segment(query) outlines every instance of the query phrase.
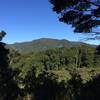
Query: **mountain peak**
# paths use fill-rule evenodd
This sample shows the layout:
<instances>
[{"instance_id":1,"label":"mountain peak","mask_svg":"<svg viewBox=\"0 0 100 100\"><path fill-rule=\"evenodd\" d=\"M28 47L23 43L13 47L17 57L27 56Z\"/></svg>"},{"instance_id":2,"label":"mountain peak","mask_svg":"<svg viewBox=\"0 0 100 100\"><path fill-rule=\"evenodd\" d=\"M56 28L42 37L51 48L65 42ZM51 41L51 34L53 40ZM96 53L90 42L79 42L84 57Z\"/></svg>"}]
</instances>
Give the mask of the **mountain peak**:
<instances>
[{"instance_id":1,"label":"mountain peak","mask_svg":"<svg viewBox=\"0 0 100 100\"><path fill-rule=\"evenodd\" d=\"M73 47L79 45L87 45L92 47L92 45L87 44L79 42L72 42L65 39L60 39L62 40L57 39L45 38L41 38L36 40L26 42L11 44L10 47L13 47L11 48L15 49L21 53L28 53L35 52L43 50L51 49L55 48L59 48L63 47L68 48Z\"/></svg>"}]
</instances>

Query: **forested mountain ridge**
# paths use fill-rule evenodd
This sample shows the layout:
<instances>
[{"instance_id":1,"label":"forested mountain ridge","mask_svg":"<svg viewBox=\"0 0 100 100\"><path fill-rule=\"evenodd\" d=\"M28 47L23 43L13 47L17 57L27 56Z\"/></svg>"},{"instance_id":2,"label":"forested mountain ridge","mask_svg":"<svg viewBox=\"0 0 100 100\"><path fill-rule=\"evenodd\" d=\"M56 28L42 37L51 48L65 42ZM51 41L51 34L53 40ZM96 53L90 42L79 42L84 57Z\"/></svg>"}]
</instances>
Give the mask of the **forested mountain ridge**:
<instances>
[{"instance_id":1,"label":"forested mountain ridge","mask_svg":"<svg viewBox=\"0 0 100 100\"><path fill-rule=\"evenodd\" d=\"M19 55L15 57L11 57L11 60L10 65L12 69L16 72L17 72L17 75L14 77L17 82L19 88L24 91L25 97L21 96L21 98L27 98L26 100L29 98L31 99L28 100L52 100L98 100L94 98L99 95L96 93L100 93L98 87L100 85L96 85L94 84L99 84L100 66L100 58L99 45L97 49L89 47L85 45L80 45L82 46L67 48L56 48L42 51L29 53L30 54L25 54ZM90 90L90 86L91 86L91 92L92 93L88 92ZM86 89L89 90L86 93ZM95 92L94 94L94 89L96 89ZM51 99L46 99L49 97ZM86 99L81 99L83 98L88 98ZM95 96L93 97L92 96L93 94ZM92 86L91 85L91 83L93 83ZM34 99L34 95L35 95L35 99ZM93 99L89 99L89 98L93 98ZM74 97L73 95L74 93Z\"/></svg>"},{"instance_id":2,"label":"forested mountain ridge","mask_svg":"<svg viewBox=\"0 0 100 100\"><path fill-rule=\"evenodd\" d=\"M60 48L64 47L65 48L69 48L81 45L86 45L90 47L97 47L95 45L85 44L87 43L77 42L69 41L64 39L60 40L56 39L44 38L40 38L42 39L39 39L27 42L17 43L7 45L9 46L9 47L14 49L20 53L24 54L33 52L37 51L48 50L46 49Z\"/></svg>"},{"instance_id":3,"label":"forested mountain ridge","mask_svg":"<svg viewBox=\"0 0 100 100\"><path fill-rule=\"evenodd\" d=\"M8 64L12 70L13 74L14 74L13 79L16 84L15 85L15 92L11 93L12 97L10 98L16 98L12 100L98 100L94 98L97 96L98 97L100 96L96 93L100 93L99 87L94 84L99 84L100 66L100 46L95 47L94 45L84 44L86 43L75 42L71 42L66 40L44 39L38 39L40 40L35 40L31 42L20 43L22 44L20 46L18 42L19 48L20 49L22 49L22 52L17 49L17 46L16 48L11 45L6 45L7 50L8 52L10 48L10 51L8 55L9 59L8 60ZM90 90L90 86L91 86L91 92L92 93L88 92ZM30 51L26 52L26 49ZM94 88L95 90L96 88L95 93L94 92ZM34 47L33 43L34 44L36 45ZM88 90L87 92L83 91ZM14 97L12 94L14 93ZM6 100L8 99L4 99L2 100ZM94 95L94 97L91 96ZM91 85L92 82L92 87Z\"/></svg>"},{"instance_id":4,"label":"forested mountain ridge","mask_svg":"<svg viewBox=\"0 0 100 100\"><path fill-rule=\"evenodd\" d=\"M14 82L16 83L13 89L15 90L15 92L13 91L11 98L15 98L15 99L8 99L11 100L15 100L18 98L17 100L38 100L42 100L41 98L43 98L43 100L67 100L98 100L94 98L96 97L95 96L99 97L97 93L100 93L96 84L99 84L100 66L100 46L97 46L95 49L94 46L83 43L72 42L74 43L72 44L74 45L65 47L53 48L42 49L42 51L37 50L37 52L33 50L33 51L27 54L21 54L16 51L19 51L14 49L11 45L6 45L5 51L6 49L8 52L10 47L10 52L7 53L10 53L6 56L10 59L8 59L8 65L12 70L14 76L12 77ZM91 93L90 95L88 91L90 90L90 85L91 87ZM83 92L87 89L88 90L87 93ZM41 43L47 43L46 39L45 41ZM94 94L94 88L96 89ZM94 95L94 97L91 97L91 95ZM12 95L14 92L14 97ZM86 99L81 99L83 98L88 98ZM4 100L8 100L6 99L1 99ZM67 40L63 40L61 41L65 41ZM54 44L53 42L50 44ZM94 99L89 99L92 98L93 98ZM1 53L2 54L3 50ZM92 87L91 85L92 82ZM10 93L12 92L7 92ZM52 94L50 93L53 92ZM50 99L47 98L49 97Z\"/></svg>"}]
</instances>

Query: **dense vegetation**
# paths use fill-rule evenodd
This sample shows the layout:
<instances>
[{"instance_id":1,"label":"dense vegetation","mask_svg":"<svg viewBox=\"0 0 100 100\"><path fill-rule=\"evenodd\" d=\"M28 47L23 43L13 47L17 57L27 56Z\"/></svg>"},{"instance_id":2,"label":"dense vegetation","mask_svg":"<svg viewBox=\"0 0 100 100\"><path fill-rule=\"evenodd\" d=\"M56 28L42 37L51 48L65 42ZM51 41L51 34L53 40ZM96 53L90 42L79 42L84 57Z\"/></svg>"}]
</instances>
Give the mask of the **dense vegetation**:
<instances>
[{"instance_id":1,"label":"dense vegetation","mask_svg":"<svg viewBox=\"0 0 100 100\"><path fill-rule=\"evenodd\" d=\"M21 92L19 98L22 98L26 100L28 99L31 100L89 100L89 98L93 98L90 100L96 100L94 96L99 94L94 94L94 90L91 89L91 94L89 88L91 85L92 84L93 89L98 89L98 85L97 88L92 82L96 81L99 82L100 64L100 47L99 45L96 49L92 47L86 45L82 45L80 46L68 48L59 48L46 50L37 52L33 52L29 54L23 54L15 53L15 56L13 52L13 58L11 53L10 56L11 54L10 64L11 68L17 73L14 77L20 90ZM84 91L87 89L88 90L86 95ZM97 93L99 92L99 90L95 90L96 92ZM97 77L97 81L96 79Z\"/></svg>"},{"instance_id":2,"label":"dense vegetation","mask_svg":"<svg viewBox=\"0 0 100 100\"><path fill-rule=\"evenodd\" d=\"M22 70L23 68L23 71L27 70L31 67L34 66L38 68L39 66L39 69L43 71L44 70L48 71L49 70L59 70L65 68L63 69L70 68L82 68L86 67L87 68L91 67L91 68L95 67L99 67L100 66L99 59L100 58L98 54L97 55L97 50L94 50L96 49L85 45L81 45L81 46L69 48L61 48L45 50L46 51L35 52L28 54L22 55L11 59L11 65L16 68L20 68Z\"/></svg>"},{"instance_id":3,"label":"dense vegetation","mask_svg":"<svg viewBox=\"0 0 100 100\"><path fill-rule=\"evenodd\" d=\"M95 48L92 47L88 45L80 45L68 48L64 48L64 47L45 50L43 51L34 52L27 54L21 54L16 51L12 49L7 49L4 43L0 42L0 100L95 100L100 99L100 49L100 45ZM2 38L3 34L1 37Z\"/></svg>"},{"instance_id":4,"label":"dense vegetation","mask_svg":"<svg viewBox=\"0 0 100 100\"><path fill-rule=\"evenodd\" d=\"M42 41L41 42L41 38L39 41L33 41L30 43L22 43L21 45L17 44L11 45L10 46L15 48L13 49L11 48L4 43L0 42L0 96L0 100L100 100L100 45L95 48L92 47L92 46L81 43L71 43L68 41L64 40L60 41L56 40L48 40L46 39ZM100 39L100 32L96 31L93 31L93 28L97 28L100 24L100 4L99 0L49 0L53 6L53 11L54 11L60 15L59 20L65 23L72 25L73 28L74 26L74 32L76 32L90 34L91 37L87 38L90 39ZM0 33L0 40L1 42L2 38L6 35L6 32L2 31ZM44 46L42 49L40 47ZM8 49L6 48L10 48L10 50ZM32 52L33 50L34 48L34 52Z\"/></svg>"},{"instance_id":5,"label":"dense vegetation","mask_svg":"<svg viewBox=\"0 0 100 100\"><path fill-rule=\"evenodd\" d=\"M38 41L34 41L26 43L10 45L11 46L5 44L5 43L0 42L0 96L0 100L100 100L100 45L95 48L92 46L83 43L71 42L64 40L60 41L56 40L51 40L53 41L46 39L41 40L41 39ZM49 0L53 6L53 11L54 11L60 15L59 20L65 23L72 25L73 28L74 26L74 32L76 32L90 34L91 37L87 38L88 39L100 39L100 32L92 30L94 29L92 28L97 28L100 24L100 4L99 0ZM2 38L6 35L6 32L2 31L0 33L0 40L1 42Z\"/></svg>"}]
</instances>

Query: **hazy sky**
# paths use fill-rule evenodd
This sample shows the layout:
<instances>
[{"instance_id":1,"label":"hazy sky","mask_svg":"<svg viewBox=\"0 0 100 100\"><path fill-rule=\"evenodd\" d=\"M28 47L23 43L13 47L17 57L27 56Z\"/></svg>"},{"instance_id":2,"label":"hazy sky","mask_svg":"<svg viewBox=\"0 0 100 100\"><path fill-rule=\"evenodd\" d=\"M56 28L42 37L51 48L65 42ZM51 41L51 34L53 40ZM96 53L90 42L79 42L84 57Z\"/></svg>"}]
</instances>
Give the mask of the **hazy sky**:
<instances>
[{"instance_id":1,"label":"hazy sky","mask_svg":"<svg viewBox=\"0 0 100 100\"><path fill-rule=\"evenodd\" d=\"M71 26L65 24L60 22L59 21L57 17L59 16L53 12L52 11L52 5L47 1L49 0L0 0L0 30L3 30L7 32L7 36L4 38L4 42L11 43L15 42L28 41L40 38L52 38L61 39L65 39L73 41L78 41L84 37L83 35L78 34L74 34L72 29ZM100 41L87 41L89 42L97 44L100 44Z\"/></svg>"}]
</instances>

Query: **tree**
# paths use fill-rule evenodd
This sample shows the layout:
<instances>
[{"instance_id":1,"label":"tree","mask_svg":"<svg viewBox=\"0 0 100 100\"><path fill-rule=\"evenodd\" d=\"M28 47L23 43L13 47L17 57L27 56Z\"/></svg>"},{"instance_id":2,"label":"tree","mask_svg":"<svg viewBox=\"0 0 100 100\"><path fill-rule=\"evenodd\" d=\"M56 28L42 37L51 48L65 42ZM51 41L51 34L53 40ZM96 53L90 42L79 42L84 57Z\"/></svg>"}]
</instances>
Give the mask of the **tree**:
<instances>
[{"instance_id":1,"label":"tree","mask_svg":"<svg viewBox=\"0 0 100 100\"><path fill-rule=\"evenodd\" d=\"M54 11L58 14L60 14L59 20L62 22L69 24L73 25L71 26L75 28L74 31L74 32L81 33L85 33L90 35L93 36L87 39L100 39L100 27L99 27L100 23L100 0L49 0L52 5L53 3L53 11ZM94 28L99 28L96 30L96 32Z\"/></svg>"},{"instance_id":2,"label":"tree","mask_svg":"<svg viewBox=\"0 0 100 100\"><path fill-rule=\"evenodd\" d=\"M98 45L96 49L96 54L99 55L100 55L100 45Z\"/></svg>"},{"instance_id":3,"label":"tree","mask_svg":"<svg viewBox=\"0 0 100 100\"><path fill-rule=\"evenodd\" d=\"M97 75L91 79L91 80L84 84L82 88L81 87L80 95L77 100L100 100L100 74L98 75Z\"/></svg>"},{"instance_id":4,"label":"tree","mask_svg":"<svg viewBox=\"0 0 100 100\"><path fill-rule=\"evenodd\" d=\"M0 34L0 42L5 35L6 35L6 32L5 31L1 31Z\"/></svg>"},{"instance_id":5,"label":"tree","mask_svg":"<svg viewBox=\"0 0 100 100\"><path fill-rule=\"evenodd\" d=\"M78 98L80 94L81 89L83 85L81 76L76 72L75 73L75 69L74 71L70 73L72 77L68 82L67 85L67 99L65 100L78 100ZM81 100L81 99L80 98L80 100Z\"/></svg>"},{"instance_id":6,"label":"tree","mask_svg":"<svg viewBox=\"0 0 100 100\"><path fill-rule=\"evenodd\" d=\"M9 50L5 48L5 45L7 44L0 42L0 100L15 100L15 99L18 94L17 94L19 90L14 80L13 81L14 73L11 68L10 68L8 63L9 59L8 58ZM3 30L1 33L0 31L0 40L2 40L2 39L5 35L6 34Z\"/></svg>"},{"instance_id":7,"label":"tree","mask_svg":"<svg viewBox=\"0 0 100 100\"><path fill-rule=\"evenodd\" d=\"M99 44L96 48L96 49L94 53L94 62L95 66L96 66L100 67L100 46Z\"/></svg>"}]
</instances>

